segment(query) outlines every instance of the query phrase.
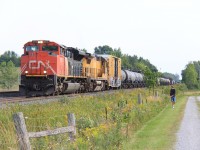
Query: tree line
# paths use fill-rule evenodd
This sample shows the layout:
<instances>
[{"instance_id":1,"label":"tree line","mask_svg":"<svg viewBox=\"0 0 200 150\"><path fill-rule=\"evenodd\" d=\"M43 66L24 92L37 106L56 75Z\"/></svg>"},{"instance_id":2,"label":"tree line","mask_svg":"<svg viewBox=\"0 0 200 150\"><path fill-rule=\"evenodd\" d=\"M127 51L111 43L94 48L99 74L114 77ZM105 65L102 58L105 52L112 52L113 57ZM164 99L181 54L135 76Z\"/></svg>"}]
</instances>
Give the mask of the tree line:
<instances>
[{"instance_id":1,"label":"tree line","mask_svg":"<svg viewBox=\"0 0 200 150\"><path fill-rule=\"evenodd\" d=\"M5 89L9 89L13 87L13 86L18 84L19 74L20 61L20 57L13 51L6 51L5 53L0 56L0 87Z\"/></svg>"},{"instance_id":2,"label":"tree line","mask_svg":"<svg viewBox=\"0 0 200 150\"><path fill-rule=\"evenodd\" d=\"M186 66L184 70L182 70L182 81L186 84L189 89L200 89L200 61L191 61L193 62L189 62Z\"/></svg>"},{"instance_id":3,"label":"tree line","mask_svg":"<svg viewBox=\"0 0 200 150\"><path fill-rule=\"evenodd\" d=\"M3 52L5 53L1 55L0 58L0 63L4 62L8 63L10 61L14 62L13 63L16 67L20 67L20 57L13 51L5 51L7 52Z\"/></svg>"}]
</instances>

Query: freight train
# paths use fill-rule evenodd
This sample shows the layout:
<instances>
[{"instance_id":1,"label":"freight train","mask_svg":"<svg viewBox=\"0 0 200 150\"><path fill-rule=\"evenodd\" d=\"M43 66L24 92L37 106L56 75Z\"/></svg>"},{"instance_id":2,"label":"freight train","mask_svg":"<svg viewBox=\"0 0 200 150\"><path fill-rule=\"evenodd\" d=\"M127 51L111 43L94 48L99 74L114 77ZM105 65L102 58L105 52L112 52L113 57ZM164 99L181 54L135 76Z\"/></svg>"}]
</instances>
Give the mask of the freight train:
<instances>
[{"instance_id":1,"label":"freight train","mask_svg":"<svg viewBox=\"0 0 200 150\"><path fill-rule=\"evenodd\" d=\"M145 87L144 76L143 74L122 69L121 66L121 59L117 57L110 55L94 55L90 53L84 52L75 48L70 47L50 41L44 40L32 40L34 41L27 42L24 46L24 52L21 58L21 82L19 86L20 92L28 96L33 96L50 95L70 93L81 92L100 91L112 89L124 88ZM169 84L165 80L160 79L158 83L162 83Z\"/></svg>"}]
</instances>

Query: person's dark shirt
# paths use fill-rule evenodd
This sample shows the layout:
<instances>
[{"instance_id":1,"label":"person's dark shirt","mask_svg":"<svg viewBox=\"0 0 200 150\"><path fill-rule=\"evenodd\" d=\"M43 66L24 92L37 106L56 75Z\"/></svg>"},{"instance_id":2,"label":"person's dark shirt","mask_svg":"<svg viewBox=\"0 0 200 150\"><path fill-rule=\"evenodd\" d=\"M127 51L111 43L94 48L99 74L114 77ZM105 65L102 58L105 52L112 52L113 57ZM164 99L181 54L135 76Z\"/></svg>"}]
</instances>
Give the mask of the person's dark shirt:
<instances>
[{"instance_id":1,"label":"person's dark shirt","mask_svg":"<svg viewBox=\"0 0 200 150\"><path fill-rule=\"evenodd\" d=\"M173 96L171 95L175 96L175 92L176 93L174 88L173 87L170 91L170 96Z\"/></svg>"}]
</instances>

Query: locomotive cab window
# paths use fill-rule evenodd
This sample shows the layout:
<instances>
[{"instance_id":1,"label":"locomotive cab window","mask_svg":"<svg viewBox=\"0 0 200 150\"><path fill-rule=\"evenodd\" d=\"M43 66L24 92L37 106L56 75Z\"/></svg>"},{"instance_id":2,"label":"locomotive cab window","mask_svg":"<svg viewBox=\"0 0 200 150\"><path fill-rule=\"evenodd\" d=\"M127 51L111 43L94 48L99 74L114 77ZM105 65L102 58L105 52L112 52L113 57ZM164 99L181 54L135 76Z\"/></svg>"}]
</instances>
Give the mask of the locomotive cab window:
<instances>
[{"instance_id":1,"label":"locomotive cab window","mask_svg":"<svg viewBox=\"0 0 200 150\"><path fill-rule=\"evenodd\" d=\"M65 55L65 51L61 46L60 48L60 53L61 55Z\"/></svg>"},{"instance_id":2,"label":"locomotive cab window","mask_svg":"<svg viewBox=\"0 0 200 150\"><path fill-rule=\"evenodd\" d=\"M42 46L42 51L58 51L58 47L56 46Z\"/></svg>"},{"instance_id":3,"label":"locomotive cab window","mask_svg":"<svg viewBox=\"0 0 200 150\"><path fill-rule=\"evenodd\" d=\"M73 53L69 51L66 51L66 57L71 58L73 58Z\"/></svg>"},{"instance_id":4,"label":"locomotive cab window","mask_svg":"<svg viewBox=\"0 0 200 150\"><path fill-rule=\"evenodd\" d=\"M39 47L38 49L38 46L26 46L26 48L25 48L27 52L30 51L38 51Z\"/></svg>"}]
</instances>

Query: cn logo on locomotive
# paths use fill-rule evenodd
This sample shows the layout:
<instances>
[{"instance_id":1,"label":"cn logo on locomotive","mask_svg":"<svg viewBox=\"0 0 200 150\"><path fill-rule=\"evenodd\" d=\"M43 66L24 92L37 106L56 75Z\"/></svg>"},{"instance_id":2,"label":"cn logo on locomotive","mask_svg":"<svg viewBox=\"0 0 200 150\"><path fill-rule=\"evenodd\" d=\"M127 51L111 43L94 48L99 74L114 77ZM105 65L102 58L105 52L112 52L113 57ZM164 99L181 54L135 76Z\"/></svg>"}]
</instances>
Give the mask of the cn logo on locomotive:
<instances>
[{"instance_id":1,"label":"cn logo on locomotive","mask_svg":"<svg viewBox=\"0 0 200 150\"><path fill-rule=\"evenodd\" d=\"M35 60L30 60L29 63L29 68L32 69L39 69L41 66L41 64L44 68L45 66L45 65L42 61L38 61L38 62Z\"/></svg>"},{"instance_id":2,"label":"cn logo on locomotive","mask_svg":"<svg viewBox=\"0 0 200 150\"><path fill-rule=\"evenodd\" d=\"M46 66L45 63L42 61L30 60L28 65L29 67L29 69L34 69L32 70L36 69L40 69L41 67L42 66L47 69L49 69L54 73L52 74L56 74L56 73L52 67L50 66L49 62L50 61L46 62Z\"/></svg>"}]
</instances>

